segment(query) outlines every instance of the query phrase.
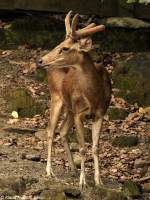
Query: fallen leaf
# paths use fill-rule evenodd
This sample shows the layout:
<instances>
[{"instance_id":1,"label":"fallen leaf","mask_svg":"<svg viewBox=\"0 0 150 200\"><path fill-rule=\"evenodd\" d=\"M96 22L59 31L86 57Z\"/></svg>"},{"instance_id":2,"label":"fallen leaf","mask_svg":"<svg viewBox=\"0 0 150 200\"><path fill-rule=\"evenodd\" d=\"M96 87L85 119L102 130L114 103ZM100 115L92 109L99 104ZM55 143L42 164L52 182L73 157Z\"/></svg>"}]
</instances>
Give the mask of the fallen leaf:
<instances>
[{"instance_id":1,"label":"fallen leaf","mask_svg":"<svg viewBox=\"0 0 150 200\"><path fill-rule=\"evenodd\" d=\"M140 107L139 109L139 113L143 113L141 114L145 113L145 111L143 107Z\"/></svg>"},{"instance_id":2,"label":"fallen leaf","mask_svg":"<svg viewBox=\"0 0 150 200\"><path fill-rule=\"evenodd\" d=\"M13 111L11 114L12 117L16 119L20 118L19 117L18 113L16 112L18 111Z\"/></svg>"}]
</instances>

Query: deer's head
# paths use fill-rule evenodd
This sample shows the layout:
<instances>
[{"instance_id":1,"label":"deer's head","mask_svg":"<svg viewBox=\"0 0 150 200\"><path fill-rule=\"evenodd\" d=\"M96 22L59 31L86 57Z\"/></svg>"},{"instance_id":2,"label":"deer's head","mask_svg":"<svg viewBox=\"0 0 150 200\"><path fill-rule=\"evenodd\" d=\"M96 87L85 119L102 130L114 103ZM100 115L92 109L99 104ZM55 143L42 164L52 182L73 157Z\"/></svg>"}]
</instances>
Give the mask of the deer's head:
<instances>
[{"instance_id":1,"label":"deer's head","mask_svg":"<svg viewBox=\"0 0 150 200\"><path fill-rule=\"evenodd\" d=\"M83 64L87 64L87 62L91 62L91 59L88 53L83 51L79 51L76 49L63 49L57 58L53 59L54 60L50 62L49 65L46 66L47 69L53 68L58 69L64 68L68 68L72 67L73 68L80 69L80 66Z\"/></svg>"},{"instance_id":2,"label":"deer's head","mask_svg":"<svg viewBox=\"0 0 150 200\"><path fill-rule=\"evenodd\" d=\"M65 40L56 47L51 51L40 59L38 63L38 66L41 67L48 66L54 60L58 58L58 56L63 52L61 51L66 51L70 49L75 49L81 51L90 51L92 48L92 41L90 37L93 34L100 31L103 31L105 27L103 26L105 25L99 25L97 26L93 23L90 24L84 28L80 30L78 30L76 29L77 25L77 21L79 16L79 14L77 14L73 17L72 22L72 24L70 24L70 19L72 12L71 10L66 16L65 21L66 32L66 36Z\"/></svg>"}]
</instances>

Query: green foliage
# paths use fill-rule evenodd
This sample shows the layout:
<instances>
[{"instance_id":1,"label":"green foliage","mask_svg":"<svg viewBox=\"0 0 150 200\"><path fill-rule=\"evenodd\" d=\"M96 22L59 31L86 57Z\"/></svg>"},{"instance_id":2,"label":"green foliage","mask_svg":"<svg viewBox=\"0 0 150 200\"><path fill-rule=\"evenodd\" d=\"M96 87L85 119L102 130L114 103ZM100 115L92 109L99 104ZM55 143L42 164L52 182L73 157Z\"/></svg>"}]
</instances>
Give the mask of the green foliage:
<instances>
[{"instance_id":1,"label":"green foliage","mask_svg":"<svg viewBox=\"0 0 150 200\"><path fill-rule=\"evenodd\" d=\"M140 196L141 194L141 190L140 186L136 183L132 181L128 181L124 183L123 189L123 193L128 196L134 198L136 198Z\"/></svg>"},{"instance_id":2,"label":"green foliage","mask_svg":"<svg viewBox=\"0 0 150 200\"><path fill-rule=\"evenodd\" d=\"M136 3L138 1L136 0L127 0L127 3Z\"/></svg>"},{"instance_id":3,"label":"green foliage","mask_svg":"<svg viewBox=\"0 0 150 200\"><path fill-rule=\"evenodd\" d=\"M113 200L111 199L116 200L127 200L127 199L126 195L122 192L118 190L106 188L101 186L99 187L95 187L94 190L94 195L93 193L94 198L92 199L101 200L99 199L108 200Z\"/></svg>"},{"instance_id":4,"label":"green foliage","mask_svg":"<svg viewBox=\"0 0 150 200\"><path fill-rule=\"evenodd\" d=\"M150 1L148 0L127 0L127 3L142 3L140 4L146 3L144 4L150 3Z\"/></svg>"}]
</instances>

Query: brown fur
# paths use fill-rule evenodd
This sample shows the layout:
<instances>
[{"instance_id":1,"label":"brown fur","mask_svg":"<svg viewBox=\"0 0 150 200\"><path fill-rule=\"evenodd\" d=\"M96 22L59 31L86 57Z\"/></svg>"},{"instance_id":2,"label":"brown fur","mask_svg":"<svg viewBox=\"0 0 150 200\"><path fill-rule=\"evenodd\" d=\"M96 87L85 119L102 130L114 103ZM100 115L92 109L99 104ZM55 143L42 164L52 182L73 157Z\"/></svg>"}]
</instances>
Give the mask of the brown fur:
<instances>
[{"instance_id":1,"label":"brown fur","mask_svg":"<svg viewBox=\"0 0 150 200\"><path fill-rule=\"evenodd\" d=\"M111 95L111 85L109 76L105 68L102 65L98 70L94 65L92 60L88 53L83 52L79 52L76 50L72 50L66 53L66 51L62 56L66 62L66 66L69 65L67 66L73 65L65 76L63 82L62 92L63 94L63 100L65 104L69 109L73 111L73 113L80 112L86 108L88 108L89 112L88 114L94 114L98 108L101 113L101 115L104 115L106 111L110 101ZM57 69L57 65L56 63L56 67Z\"/></svg>"},{"instance_id":2,"label":"brown fur","mask_svg":"<svg viewBox=\"0 0 150 200\"><path fill-rule=\"evenodd\" d=\"M104 26L102 25L97 26L93 23L89 25L83 29L76 31L76 24L78 15L75 15L72 21L72 27L70 24L70 18L71 10L67 15L65 19L66 29L66 39L55 48L51 52L46 55L39 61L38 66L47 67L48 79L48 84L51 96L51 106L49 123L48 132L48 153L46 171L48 176L53 176L54 174L52 168L52 146L54 135L59 117L64 104L66 109L66 114L60 130L60 134L63 141L69 164L72 170L75 170L74 162L70 150L66 135L73 126L74 122L76 128L78 137L79 145L81 156L81 167L80 180L79 184L81 187L86 184L85 177L85 166L84 168L85 156L84 129L82 121L83 117L87 114L94 113L96 116L92 126L93 152L94 163L95 173L94 178L97 185L101 183L99 170L98 153L97 149L98 147L99 136L101 129L103 118L108 106L110 101L111 91L111 86L108 74L104 68L98 67L93 64L93 62L87 53L81 51L81 50L88 51L92 48L92 41L89 36L96 32L104 30ZM64 60L62 66L56 64L60 59L63 55ZM51 68L52 63L53 63L53 67Z\"/></svg>"},{"instance_id":3,"label":"brown fur","mask_svg":"<svg viewBox=\"0 0 150 200\"><path fill-rule=\"evenodd\" d=\"M95 172L94 176L95 182L98 186L102 182L100 177L99 166L98 150L99 142L99 137L101 130L103 119L110 102L111 96L111 84L109 76L107 72L103 66L97 68L94 64L91 58L88 53L74 49L62 51L60 55L56 59L51 62L49 69L60 70L64 70L64 68L69 69L63 78L62 83L61 93L62 95L63 103L68 111L70 113L66 119L71 121L72 127L74 121L77 133L77 137L79 142L79 148L81 156L81 166L80 181L79 183L82 188L86 184L85 175L85 153L84 130L83 119L85 115L94 114L95 118L92 127L92 133L93 147L92 145ZM67 148L68 154L70 157L70 162L72 166L75 166L69 150ZM69 126L69 122L66 127ZM65 131L65 136L67 133Z\"/></svg>"}]
</instances>

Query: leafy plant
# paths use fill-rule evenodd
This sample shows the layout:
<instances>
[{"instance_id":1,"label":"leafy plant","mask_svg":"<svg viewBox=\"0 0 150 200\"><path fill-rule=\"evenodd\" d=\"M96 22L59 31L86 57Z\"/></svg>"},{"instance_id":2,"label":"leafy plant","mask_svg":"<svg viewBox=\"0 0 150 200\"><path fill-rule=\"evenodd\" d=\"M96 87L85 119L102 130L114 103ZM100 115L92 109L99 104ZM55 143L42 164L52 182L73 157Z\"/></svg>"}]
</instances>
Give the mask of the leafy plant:
<instances>
[{"instance_id":1,"label":"leafy plant","mask_svg":"<svg viewBox=\"0 0 150 200\"><path fill-rule=\"evenodd\" d=\"M127 3L142 3L146 4L150 3L150 0L127 0Z\"/></svg>"}]
</instances>

